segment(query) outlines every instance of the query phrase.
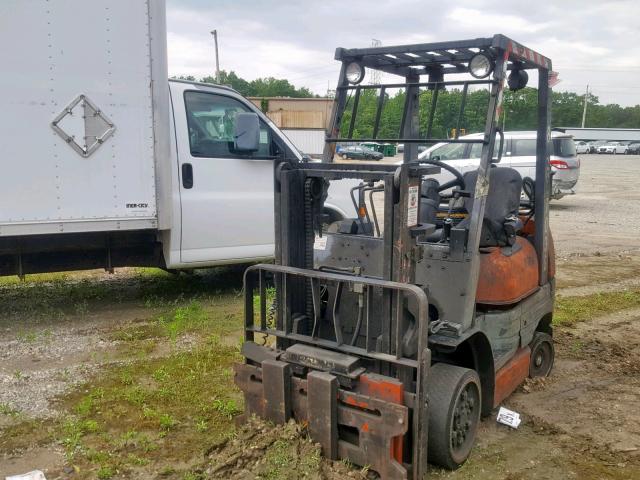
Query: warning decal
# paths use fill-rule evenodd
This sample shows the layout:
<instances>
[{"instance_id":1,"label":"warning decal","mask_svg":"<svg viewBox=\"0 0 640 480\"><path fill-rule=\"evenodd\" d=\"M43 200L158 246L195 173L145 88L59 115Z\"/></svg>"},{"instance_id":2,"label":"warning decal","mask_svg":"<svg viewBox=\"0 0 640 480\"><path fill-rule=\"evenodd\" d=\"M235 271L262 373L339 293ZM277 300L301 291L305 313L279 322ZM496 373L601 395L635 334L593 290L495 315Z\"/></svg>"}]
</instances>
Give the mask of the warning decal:
<instances>
[{"instance_id":1,"label":"warning decal","mask_svg":"<svg viewBox=\"0 0 640 480\"><path fill-rule=\"evenodd\" d=\"M418 223L418 214L419 192L419 186L410 186L408 189L408 202L407 225L409 227L416 226Z\"/></svg>"}]
</instances>

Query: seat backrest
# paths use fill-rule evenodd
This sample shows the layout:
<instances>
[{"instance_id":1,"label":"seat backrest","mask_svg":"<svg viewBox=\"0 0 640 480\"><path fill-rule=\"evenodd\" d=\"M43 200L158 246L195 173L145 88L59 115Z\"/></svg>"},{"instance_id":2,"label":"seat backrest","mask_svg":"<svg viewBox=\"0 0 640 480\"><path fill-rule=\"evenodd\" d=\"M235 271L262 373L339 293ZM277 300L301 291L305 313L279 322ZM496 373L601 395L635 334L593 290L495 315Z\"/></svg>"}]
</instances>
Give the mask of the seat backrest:
<instances>
[{"instance_id":1,"label":"seat backrest","mask_svg":"<svg viewBox=\"0 0 640 480\"><path fill-rule=\"evenodd\" d=\"M520 199L522 188L522 179L520 173L515 169L503 167L490 167L490 184L485 206L483 224L480 242L480 247L501 246L512 245L515 233L513 226L513 222L517 217L520 205ZM464 200L466 210L470 214L472 210L475 194L475 187L478 175L476 170L464 173L465 190L470 192L470 196ZM469 217L459 224L468 228Z\"/></svg>"}]
</instances>

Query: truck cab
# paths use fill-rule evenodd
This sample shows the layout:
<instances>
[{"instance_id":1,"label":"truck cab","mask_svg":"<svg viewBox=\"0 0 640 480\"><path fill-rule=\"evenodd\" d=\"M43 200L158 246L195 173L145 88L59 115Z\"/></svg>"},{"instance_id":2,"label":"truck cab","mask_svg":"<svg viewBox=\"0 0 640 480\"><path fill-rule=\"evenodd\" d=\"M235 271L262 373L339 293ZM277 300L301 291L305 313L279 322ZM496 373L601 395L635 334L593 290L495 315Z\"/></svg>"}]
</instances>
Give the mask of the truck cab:
<instances>
[{"instance_id":1,"label":"truck cab","mask_svg":"<svg viewBox=\"0 0 640 480\"><path fill-rule=\"evenodd\" d=\"M165 258L172 267L186 268L273 258L274 246L273 170L276 157L295 163L302 161L300 152L276 126L250 102L231 88L171 79L169 83L171 102L171 119L174 125L172 142L176 179L172 187L172 199L173 225L179 224L180 228L172 228L165 246ZM259 149L250 153L235 151L233 139L236 118L239 113L256 113L260 123ZM345 203L349 196L335 190L330 193L327 205L327 214L334 218L344 218L352 205Z\"/></svg>"}]
</instances>

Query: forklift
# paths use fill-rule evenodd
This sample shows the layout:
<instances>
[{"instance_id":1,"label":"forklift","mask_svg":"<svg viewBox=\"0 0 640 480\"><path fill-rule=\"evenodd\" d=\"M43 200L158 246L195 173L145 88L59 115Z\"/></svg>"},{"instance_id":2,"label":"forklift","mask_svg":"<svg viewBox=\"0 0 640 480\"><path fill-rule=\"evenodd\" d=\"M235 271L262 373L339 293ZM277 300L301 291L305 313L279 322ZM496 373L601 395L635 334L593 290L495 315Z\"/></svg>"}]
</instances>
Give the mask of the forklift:
<instances>
[{"instance_id":1,"label":"forklift","mask_svg":"<svg viewBox=\"0 0 640 480\"><path fill-rule=\"evenodd\" d=\"M234 365L235 382L244 394L245 412L241 420L255 414L278 425L293 419L306 424L311 438L321 446L322 454L329 459L343 459L368 468L384 479L423 479L429 462L452 470L466 462L474 443L481 416L487 416L528 377L548 376L554 361L552 334L555 262L553 244L548 225L551 61L544 56L500 34L488 38L399 46L336 50L335 58L342 64L322 163L274 161L276 237L276 263L250 266L245 274L244 362ZM537 70L538 89L536 182L501 164L505 139L499 127L504 88L523 89L532 70ZM403 161L399 164L334 163L336 143L357 142L404 143ZM418 144L480 143L481 159L477 170L462 173L438 158L418 160ZM432 129L439 91L455 87L462 93L456 125L444 126L455 134L450 138L433 138ZM478 89L488 90L483 138L458 138L463 128L468 94ZM356 184L351 190L354 209L353 218L333 219L322 212L330 185L347 180ZM406 98L397 137L379 136L383 109L391 89L402 89ZM366 89L378 91L375 121L366 138L354 138L359 102ZM397 83L362 84L367 69L401 77ZM420 94L431 91L430 107L420 112ZM454 179L443 183L433 178L446 170ZM425 135L420 128L420 115L427 115Z\"/></svg>"}]
</instances>

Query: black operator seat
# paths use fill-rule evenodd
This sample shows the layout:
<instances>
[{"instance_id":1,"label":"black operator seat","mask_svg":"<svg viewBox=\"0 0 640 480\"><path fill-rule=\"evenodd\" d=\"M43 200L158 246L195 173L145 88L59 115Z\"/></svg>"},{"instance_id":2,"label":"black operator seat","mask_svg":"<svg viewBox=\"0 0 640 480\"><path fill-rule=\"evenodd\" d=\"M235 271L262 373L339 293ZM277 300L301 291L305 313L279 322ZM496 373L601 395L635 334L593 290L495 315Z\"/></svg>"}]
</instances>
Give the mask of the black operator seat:
<instances>
[{"instance_id":1,"label":"black operator seat","mask_svg":"<svg viewBox=\"0 0 640 480\"><path fill-rule=\"evenodd\" d=\"M522 179L520 173L515 169L504 167L490 167L489 189L486 201L480 241L480 247L489 247L513 245L516 239L516 233L523 227L518 217L522 187ZM464 174L465 190L471 194L463 200L466 211L471 214L474 202L476 181L479 173L475 170ZM459 223L458 227L469 228L470 216Z\"/></svg>"}]
</instances>

